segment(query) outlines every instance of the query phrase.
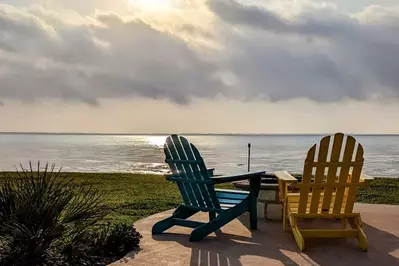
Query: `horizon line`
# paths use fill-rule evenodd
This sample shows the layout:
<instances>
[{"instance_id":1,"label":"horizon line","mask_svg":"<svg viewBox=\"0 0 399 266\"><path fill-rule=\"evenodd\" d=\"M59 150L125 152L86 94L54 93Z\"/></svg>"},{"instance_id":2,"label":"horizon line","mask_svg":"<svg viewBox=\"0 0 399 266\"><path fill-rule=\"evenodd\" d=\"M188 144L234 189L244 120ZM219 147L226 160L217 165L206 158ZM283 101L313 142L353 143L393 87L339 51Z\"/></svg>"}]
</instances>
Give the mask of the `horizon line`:
<instances>
[{"instance_id":1,"label":"horizon line","mask_svg":"<svg viewBox=\"0 0 399 266\"><path fill-rule=\"evenodd\" d=\"M245 136L275 136L279 135L303 136L309 136L316 135L314 136L325 135L329 135L339 132L330 133L326 132L322 133L304 133L306 132L298 133L207 133L185 132L163 133L111 133L89 132L19 132L5 131L0 133L1 135L9 134L24 135L22 134L31 135L117 135L124 136L122 135L141 136L148 135L161 136L174 134L192 136ZM370 136L398 136L399 133L359 133L347 132L347 133L340 131L344 134Z\"/></svg>"}]
</instances>

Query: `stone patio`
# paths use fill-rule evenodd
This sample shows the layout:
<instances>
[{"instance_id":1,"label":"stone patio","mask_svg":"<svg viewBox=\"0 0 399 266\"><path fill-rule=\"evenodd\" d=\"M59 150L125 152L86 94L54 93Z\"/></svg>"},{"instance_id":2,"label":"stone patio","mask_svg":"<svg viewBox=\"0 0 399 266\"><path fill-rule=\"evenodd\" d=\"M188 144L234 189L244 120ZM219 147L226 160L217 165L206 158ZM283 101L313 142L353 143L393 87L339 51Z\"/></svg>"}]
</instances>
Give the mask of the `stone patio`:
<instances>
[{"instance_id":1,"label":"stone patio","mask_svg":"<svg viewBox=\"0 0 399 266\"><path fill-rule=\"evenodd\" d=\"M251 232L248 228L248 217L244 215L223 227L221 231L211 235L200 242L192 243L188 241L188 235L192 230L180 227L174 227L162 235L152 236L151 231L153 223L170 215L172 210L154 215L139 221L134 225L143 236L141 243L141 249L137 254L131 253L121 260L112 264L113 266L130 265L151 265L155 266L172 265L192 265L225 266L256 265L338 265L342 266L371 265L399 265L399 206L364 204L355 204L355 211L361 212L365 230L369 241L369 252L363 252L358 248L356 239L309 239L305 240L306 249L304 253L299 252L292 234L282 232L282 226L281 221L266 221L259 219L259 230ZM207 221L207 216L202 214L192 217L198 220Z\"/></svg>"}]
</instances>

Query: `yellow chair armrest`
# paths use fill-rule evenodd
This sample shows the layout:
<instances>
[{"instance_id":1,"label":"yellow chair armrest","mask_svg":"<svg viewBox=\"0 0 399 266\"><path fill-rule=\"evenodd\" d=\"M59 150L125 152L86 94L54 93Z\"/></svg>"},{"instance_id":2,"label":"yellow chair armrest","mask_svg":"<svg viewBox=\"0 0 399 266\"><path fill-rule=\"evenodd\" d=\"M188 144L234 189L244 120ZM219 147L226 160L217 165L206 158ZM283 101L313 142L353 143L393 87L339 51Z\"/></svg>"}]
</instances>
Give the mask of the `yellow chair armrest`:
<instances>
[{"instance_id":1,"label":"yellow chair armrest","mask_svg":"<svg viewBox=\"0 0 399 266\"><path fill-rule=\"evenodd\" d=\"M278 179L284 182L291 183L298 182L298 180L286 171L278 171L274 172L274 173Z\"/></svg>"},{"instance_id":2,"label":"yellow chair armrest","mask_svg":"<svg viewBox=\"0 0 399 266\"><path fill-rule=\"evenodd\" d=\"M277 171L273 173L276 175L279 185L279 197L281 201L284 201L285 197L288 192L288 189L289 185L293 185L297 183L298 181L298 180L286 171Z\"/></svg>"},{"instance_id":3,"label":"yellow chair armrest","mask_svg":"<svg viewBox=\"0 0 399 266\"><path fill-rule=\"evenodd\" d=\"M370 176L365 174L361 174L360 179L362 182L368 182L374 180L374 178Z\"/></svg>"}]
</instances>

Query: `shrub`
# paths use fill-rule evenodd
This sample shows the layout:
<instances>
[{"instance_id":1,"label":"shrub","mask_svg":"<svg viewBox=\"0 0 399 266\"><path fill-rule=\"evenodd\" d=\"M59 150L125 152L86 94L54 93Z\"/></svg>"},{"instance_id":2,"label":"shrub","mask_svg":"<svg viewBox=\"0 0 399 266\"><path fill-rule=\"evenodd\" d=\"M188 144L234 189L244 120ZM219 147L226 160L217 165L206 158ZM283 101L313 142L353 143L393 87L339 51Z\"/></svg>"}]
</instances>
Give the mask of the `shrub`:
<instances>
[{"instance_id":1,"label":"shrub","mask_svg":"<svg viewBox=\"0 0 399 266\"><path fill-rule=\"evenodd\" d=\"M130 251L138 248L140 240L142 237L136 230L133 226L129 226L122 223L116 224L108 224L104 229L99 231L95 236L93 245L98 252L112 256L124 256Z\"/></svg>"},{"instance_id":2,"label":"shrub","mask_svg":"<svg viewBox=\"0 0 399 266\"><path fill-rule=\"evenodd\" d=\"M72 265L106 265L119 259L128 253L128 252L138 248L140 240L143 237L137 232L133 226L129 226L125 224L120 223L116 224L108 224L97 230L87 232L78 239L74 244L64 248L61 252L65 257L65 260ZM63 265L59 257L50 258L59 266Z\"/></svg>"},{"instance_id":3,"label":"shrub","mask_svg":"<svg viewBox=\"0 0 399 266\"><path fill-rule=\"evenodd\" d=\"M28 171L22 167L15 173L4 173L7 177L6 181L0 186L0 244L2 265L40 265L56 250L61 250L68 246L78 242L81 236L85 234L87 229L106 215L106 210L100 200L100 193L86 184L71 186L72 179L67 174L55 171L55 164L50 169L47 163L44 168L40 170L40 162L37 166L37 170L34 170L30 162Z\"/></svg>"}]
</instances>

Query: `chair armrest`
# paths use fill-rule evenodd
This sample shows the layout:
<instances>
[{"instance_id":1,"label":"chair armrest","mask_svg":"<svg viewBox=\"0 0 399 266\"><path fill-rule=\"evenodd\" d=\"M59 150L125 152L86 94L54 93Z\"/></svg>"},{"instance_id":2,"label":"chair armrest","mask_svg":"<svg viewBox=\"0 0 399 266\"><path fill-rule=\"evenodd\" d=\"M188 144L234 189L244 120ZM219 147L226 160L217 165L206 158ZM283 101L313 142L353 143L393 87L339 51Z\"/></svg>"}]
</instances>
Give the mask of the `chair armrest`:
<instances>
[{"instance_id":1,"label":"chair armrest","mask_svg":"<svg viewBox=\"0 0 399 266\"><path fill-rule=\"evenodd\" d=\"M230 182L244 180L254 178L256 177L259 178L266 172L262 171L260 172L250 172L242 174L229 176L225 176L211 177L212 180L214 184L217 184Z\"/></svg>"},{"instance_id":2,"label":"chair armrest","mask_svg":"<svg viewBox=\"0 0 399 266\"><path fill-rule=\"evenodd\" d=\"M368 182L374 180L374 178L365 174L361 174L360 179L362 182Z\"/></svg>"},{"instance_id":3,"label":"chair armrest","mask_svg":"<svg viewBox=\"0 0 399 266\"><path fill-rule=\"evenodd\" d=\"M210 168L212 169L207 169L207 171L210 177L213 177L214 176L214 172L215 168Z\"/></svg>"},{"instance_id":4,"label":"chair armrest","mask_svg":"<svg viewBox=\"0 0 399 266\"><path fill-rule=\"evenodd\" d=\"M278 179L284 182L290 183L294 183L298 182L298 179L297 179L286 171L278 171L274 172L274 173Z\"/></svg>"},{"instance_id":5,"label":"chair armrest","mask_svg":"<svg viewBox=\"0 0 399 266\"><path fill-rule=\"evenodd\" d=\"M281 201L284 201L286 195L289 191L288 190L289 185L294 185L299 182L298 181L297 179L286 171L277 171L273 173L276 175L279 185L279 197Z\"/></svg>"},{"instance_id":6,"label":"chair armrest","mask_svg":"<svg viewBox=\"0 0 399 266\"><path fill-rule=\"evenodd\" d=\"M210 177L213 177L214 175L214 170L216 169L212 168L211 169L207 169L207 171ZM165 174L164 176L167 178L177 176L174 174Z\"/></svg>"}]
</instances>

